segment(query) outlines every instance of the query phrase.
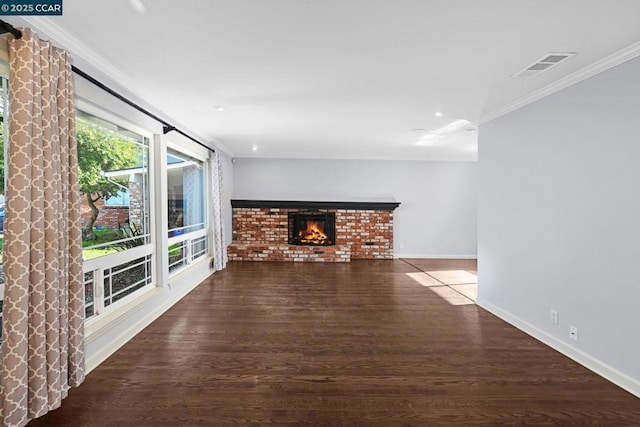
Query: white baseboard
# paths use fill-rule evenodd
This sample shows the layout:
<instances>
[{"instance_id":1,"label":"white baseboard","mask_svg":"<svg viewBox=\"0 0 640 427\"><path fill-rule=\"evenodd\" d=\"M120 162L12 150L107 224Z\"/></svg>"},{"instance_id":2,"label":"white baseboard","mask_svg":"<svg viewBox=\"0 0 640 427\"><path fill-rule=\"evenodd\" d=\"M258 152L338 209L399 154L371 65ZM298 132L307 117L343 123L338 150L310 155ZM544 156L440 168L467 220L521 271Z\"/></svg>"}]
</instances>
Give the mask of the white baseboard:
<instances>
[{"instance_id":1,"label":"white baseboard","mask_svg":"<svg viewBox=\"0 0 640 427\"><path fill-rule=\"evenodd\" d=\"M640 398L640 381L621 372L605 363L551 335L528 322L478 297L476 304L505 321L566 356L613 383Z\"/></svg>"},{"instance_id":2,"label":"white baseboard","mask_svg":"<svg viewBox=\"0 0 640 427\"><path fill-rule=\"evenodd\" d=\"M477 255L453 255L431 254L394 254L394 259L398 259L402 258L411 259L411 258L416 259L477 259Z\"/></svg>"},{"instance_id":3,"label":"white baseboard","mask_svg":"<svg viewBox=\"0 0 640 427\"><path fill-rule=\"evenodd\" d=\"M86 354L85 371L88 374L159 317L211 275L213 271L202 268L195 268L194 274L187 283L179 286L172 286L173 290L159 288L142 297L143 301L104 326L87 337L85 347L93 345L99 347L92 352ZM133 320L136 314L144 313L139 319ZM202 263L207 266L207 260ZM106 342L101 343L101 339Z\"/></svg>"}]
</instances>

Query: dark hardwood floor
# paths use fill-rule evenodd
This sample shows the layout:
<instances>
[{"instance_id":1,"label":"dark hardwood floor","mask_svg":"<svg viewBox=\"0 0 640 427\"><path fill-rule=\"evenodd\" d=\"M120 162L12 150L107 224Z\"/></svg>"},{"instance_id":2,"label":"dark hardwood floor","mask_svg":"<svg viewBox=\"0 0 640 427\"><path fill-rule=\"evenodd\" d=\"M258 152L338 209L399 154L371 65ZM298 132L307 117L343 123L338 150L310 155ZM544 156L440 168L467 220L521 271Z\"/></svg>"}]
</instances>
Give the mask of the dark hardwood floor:
<instances>
[{"instance_id":1,"label":"dark hardwood floor","mask_svg":"<svg viewBox=\"0 0 640 427\"><path fill-rule=\"evenodd\" d=\"M175 426L244 424L257 425L361 425L365 426L566 425L640 426L640 400L473 304L451 305L430 287L422 286L406 273L416 273L423 260L395 261L354 261L349 264L231 263L225 271L216 273L94 371L80 388L72 389L61 407L28 426ZM442 268L475 270L475 265L439 262Z\"/></svg>"}]
</instances>

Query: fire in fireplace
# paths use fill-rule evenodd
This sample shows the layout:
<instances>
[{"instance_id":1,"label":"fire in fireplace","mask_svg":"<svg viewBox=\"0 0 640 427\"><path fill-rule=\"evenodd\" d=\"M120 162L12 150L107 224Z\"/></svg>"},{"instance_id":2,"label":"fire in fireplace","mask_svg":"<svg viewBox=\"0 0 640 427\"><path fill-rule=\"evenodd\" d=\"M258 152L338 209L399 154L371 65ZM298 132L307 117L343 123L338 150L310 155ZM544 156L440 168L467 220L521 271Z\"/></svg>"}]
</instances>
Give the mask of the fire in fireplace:
<instances>
[{"instance_id":1,"label":"fire in fireplace","mask_svg":"<svg viewBox=\"0 0 640 427\"><path fill-rule=\"evenodd\" d=\"M294 245L327 246L335 244L335 213L323 212L288 212L288 243Z\"/></svg>"}]
</instances>

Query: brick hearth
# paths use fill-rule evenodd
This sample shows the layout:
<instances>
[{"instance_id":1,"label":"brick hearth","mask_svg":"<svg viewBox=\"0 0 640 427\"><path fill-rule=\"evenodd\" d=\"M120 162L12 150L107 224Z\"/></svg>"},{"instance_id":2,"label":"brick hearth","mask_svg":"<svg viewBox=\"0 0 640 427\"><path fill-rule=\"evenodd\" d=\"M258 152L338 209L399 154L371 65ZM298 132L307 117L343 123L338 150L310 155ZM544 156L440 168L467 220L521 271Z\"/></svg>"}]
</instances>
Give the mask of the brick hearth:
<instances>
[{"instance_id":1,"label":"brick hearth","mask_svg":"<svg viewBox=\"0 0 640 427\"><path fill-rule=\"evenodd\" d=\"M377 204L371 205L360 203L352 203L354 207L364 206L373 208L348 209L314 208L330 202L322 202L308 205L303 202L281 202L285 207L263 207L263 205L277 205L279 202L270 202L232 201L233 211L233 241L228 250L229 260L240 261L281 261L304 262L348 262L352 259L393 259L393 210L399 203ZM328 246L301 246L288 244L288 213L308 210L306 206L317 212L334 212L336 216L336 245ZM261 207L245 207L256 205Z\"/></svg>"},{"instance_id":2,"label":"brick hearth","mask_svg":"<svg viewBox=\"0 0 640 427\"><path fill-rule=\"evenodd\" d=\"M320 246L302 246L282 244L253 243L241 244L233 243L229 248L229 260L242 261L275 261L310 262L349 262L351 258L350 245Z\"/></svg>"}]
</instances>

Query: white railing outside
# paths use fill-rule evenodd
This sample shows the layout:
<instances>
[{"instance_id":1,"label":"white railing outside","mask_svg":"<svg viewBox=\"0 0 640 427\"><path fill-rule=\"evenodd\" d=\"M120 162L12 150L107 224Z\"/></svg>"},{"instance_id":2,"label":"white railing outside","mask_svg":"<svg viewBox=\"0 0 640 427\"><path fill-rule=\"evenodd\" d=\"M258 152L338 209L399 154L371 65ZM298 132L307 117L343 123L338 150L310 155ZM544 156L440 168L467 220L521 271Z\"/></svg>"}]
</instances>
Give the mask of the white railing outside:
<instances>
[{"instance_id":1,"label":"white railing outside","mask_svg":"<svg viewBox=\"0 0 640 427\"><path fill-rule=\"evenodd\" d=\"M85 311L87 319L101 314L105 311L126 302L134 292L152 284L152 268L151 261L153 249L153 244L146 244L137 247L96 258L85 260L83 265L85 292ZM136 280L127 280L132 277Z\"/></svg>"},{"instance_id":2,"label":"white railing outside","mask_svg":"<svg viewBox=\"0 0 640 427\"><path fill-rule=\"evenodd\" d=\"M207 254L208 250L208 242L207 229L205 228L186 234L181 234L168 238L169 268L169 273L171 274L182 268L187 266L197 259Z\"/></svg>"}]
</instances>

